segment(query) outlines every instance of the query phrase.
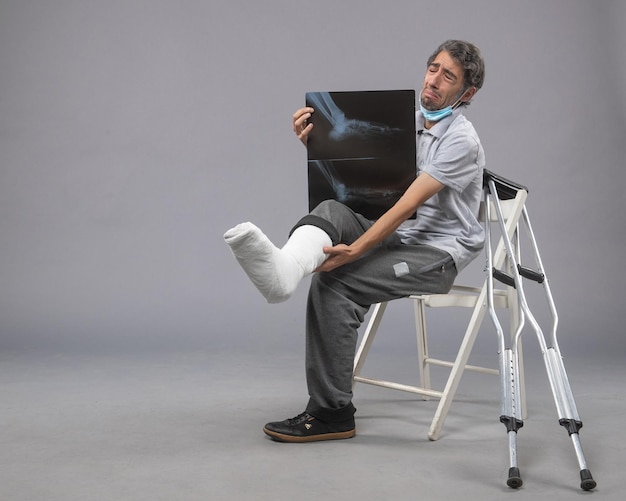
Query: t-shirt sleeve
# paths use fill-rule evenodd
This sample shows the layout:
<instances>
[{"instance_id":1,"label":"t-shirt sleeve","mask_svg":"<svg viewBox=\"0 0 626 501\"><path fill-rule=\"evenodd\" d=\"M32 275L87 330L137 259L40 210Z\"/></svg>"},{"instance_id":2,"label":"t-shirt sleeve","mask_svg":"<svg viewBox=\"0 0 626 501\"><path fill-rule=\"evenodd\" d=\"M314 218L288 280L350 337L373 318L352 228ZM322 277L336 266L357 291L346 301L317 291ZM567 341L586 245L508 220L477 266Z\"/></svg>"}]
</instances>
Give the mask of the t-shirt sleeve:
<instances>
[{"instance_id":1,"label":"t-shirt sleeve","mask_svg":"<svg viewBox=\"0 0 626 501\"><path fill-rule=\"evenodd\" d=\"M422 166L421 170L427 173L438 181L458 192L462 192L474 179L479 169L479 144L473 136L465 132L442 137L430 164Z\"/></svg>"}]
</instances>

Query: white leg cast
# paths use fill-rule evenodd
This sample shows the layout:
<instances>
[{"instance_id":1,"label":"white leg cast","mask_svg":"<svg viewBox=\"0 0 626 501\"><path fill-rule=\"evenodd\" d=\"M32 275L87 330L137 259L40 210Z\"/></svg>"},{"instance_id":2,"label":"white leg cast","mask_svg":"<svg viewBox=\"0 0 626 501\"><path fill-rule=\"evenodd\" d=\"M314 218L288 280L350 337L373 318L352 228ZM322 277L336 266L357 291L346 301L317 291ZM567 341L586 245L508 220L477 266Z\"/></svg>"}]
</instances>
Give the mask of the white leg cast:
<instances>
[{"instance_id":1,"label":"white leg cast","mask_svg":"<svg viewBox=\"0 0 626 501\"><path fill-rule=\"evenodd\" d=\"M242 223L227 231L224 235L224 239L231 249L237 260L253 283L269 303L277 303L285 301L290 297L304 276L311 273L324 262L327 256L323 252L323 247L332 245L330 238L325 232L316 226L306 225L298 227L292 234L288 241L282 249L278 249L260 229L250 222Z\"/></svg>"}]
</instances>

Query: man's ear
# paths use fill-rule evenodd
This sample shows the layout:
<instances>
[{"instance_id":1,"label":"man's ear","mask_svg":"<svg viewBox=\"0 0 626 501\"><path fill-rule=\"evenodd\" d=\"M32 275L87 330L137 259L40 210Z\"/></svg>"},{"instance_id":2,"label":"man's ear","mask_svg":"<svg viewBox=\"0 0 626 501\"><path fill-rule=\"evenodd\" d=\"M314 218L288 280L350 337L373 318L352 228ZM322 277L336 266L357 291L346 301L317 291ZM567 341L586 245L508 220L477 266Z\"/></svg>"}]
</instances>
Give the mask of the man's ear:
<instances>
[{"instance_id":1,"label":"man's ear","mask_svg":"<svg viewBox=\"0 0 626 501\"><path fill-rule=\"evenodd\" d=\"M466 90L460 100L460 101L464 103L469 102L476 93L478 89L477 88L472 86Z\"/></svg>"}]
</instances>

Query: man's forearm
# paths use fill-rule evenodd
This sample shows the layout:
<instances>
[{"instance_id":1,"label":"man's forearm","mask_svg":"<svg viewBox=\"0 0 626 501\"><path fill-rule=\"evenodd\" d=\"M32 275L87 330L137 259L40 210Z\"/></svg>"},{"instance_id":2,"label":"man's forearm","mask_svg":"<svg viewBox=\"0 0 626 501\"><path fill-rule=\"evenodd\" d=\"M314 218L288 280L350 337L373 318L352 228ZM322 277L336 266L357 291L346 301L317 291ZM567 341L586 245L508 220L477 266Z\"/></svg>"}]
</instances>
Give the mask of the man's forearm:
<instances>
[{"instance_id":1,"label":"man's forearm","mask_svg":"<svg viewBox=\"0 0 626 501\"><path fill-rule=\"evenodd\" d=\"M421 174L411 185L399 200L385 213L360 237L350 246L354 248L356 255L360 256L377 245L394 232L405 221L427 200L443 188L445 186L427 174Z\"/></svg>"}]
</instances>

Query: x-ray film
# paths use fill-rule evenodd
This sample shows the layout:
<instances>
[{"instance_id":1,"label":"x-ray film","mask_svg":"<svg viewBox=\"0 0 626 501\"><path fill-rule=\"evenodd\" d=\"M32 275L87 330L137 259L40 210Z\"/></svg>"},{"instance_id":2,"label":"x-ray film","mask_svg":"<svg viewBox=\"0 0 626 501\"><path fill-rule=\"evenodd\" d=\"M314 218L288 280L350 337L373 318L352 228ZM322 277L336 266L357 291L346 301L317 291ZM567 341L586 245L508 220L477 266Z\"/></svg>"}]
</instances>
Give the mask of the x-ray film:
<instances>
[{"instance_id":1,"label":"x-ray film","mask_svg":"<svg viewBox=\"0 0 626 501\"><path fill-rule=\"evenodd\" d=\"M336 199L369 219L377 219L397 201L416 177L415 90L394 90L389 91L311 92L306 94L306 105L316 109L309 120L314 126L307 143L308 161L309 208L312 209L326 199Z\"/></svg>"}]
</instances>

